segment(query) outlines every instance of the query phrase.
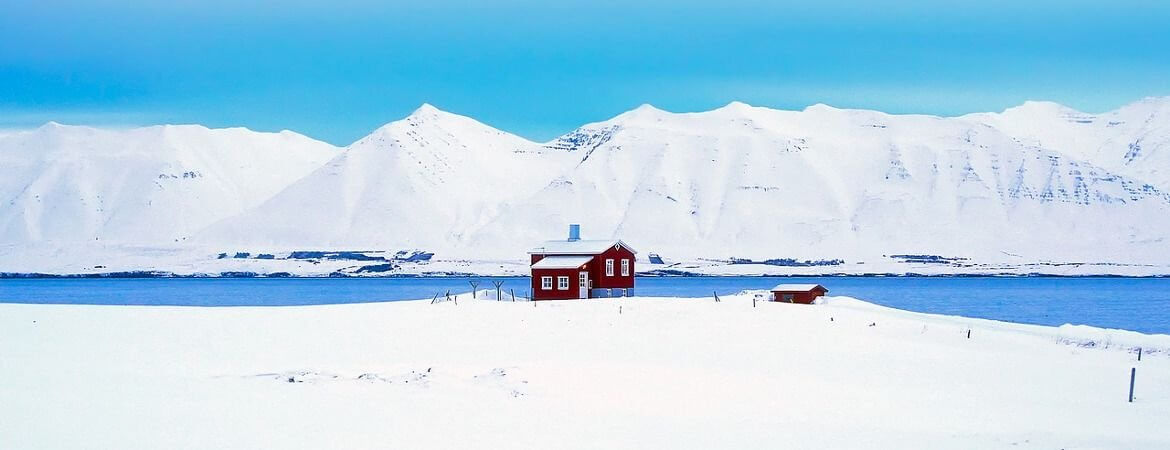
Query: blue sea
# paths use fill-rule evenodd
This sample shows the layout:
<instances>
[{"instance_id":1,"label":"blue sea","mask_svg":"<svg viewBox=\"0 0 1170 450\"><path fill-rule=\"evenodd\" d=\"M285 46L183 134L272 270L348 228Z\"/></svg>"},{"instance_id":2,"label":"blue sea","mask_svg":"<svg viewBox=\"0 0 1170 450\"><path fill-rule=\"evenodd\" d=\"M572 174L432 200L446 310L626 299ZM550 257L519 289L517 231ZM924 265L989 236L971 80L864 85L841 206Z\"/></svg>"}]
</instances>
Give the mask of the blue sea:
<instances>
[{"instance_id":1,"label":"blue sea","mask_svg":"<svg viewBox=\"0 0 1170 450\"><path fill-rule=\"evenodd\" d=\"M850 296L905 310L1046 325L1080 324L1170 335L1170 278L946 277L638 277L635 293L642 296L710 297L714 292L724 296L746 289L765 289L780 283L818 283L827 287L832 295ZM504 293L513 288L518 296L525 296L530 285L528 278L266 278L16 279L0 279L0 303L132 305L232 306L277 306L377 302L429 298L439 293L470 291L469 281L479 281L479 289L494 288L492 280L502 281Z\"/></svg>"}]
</instances>

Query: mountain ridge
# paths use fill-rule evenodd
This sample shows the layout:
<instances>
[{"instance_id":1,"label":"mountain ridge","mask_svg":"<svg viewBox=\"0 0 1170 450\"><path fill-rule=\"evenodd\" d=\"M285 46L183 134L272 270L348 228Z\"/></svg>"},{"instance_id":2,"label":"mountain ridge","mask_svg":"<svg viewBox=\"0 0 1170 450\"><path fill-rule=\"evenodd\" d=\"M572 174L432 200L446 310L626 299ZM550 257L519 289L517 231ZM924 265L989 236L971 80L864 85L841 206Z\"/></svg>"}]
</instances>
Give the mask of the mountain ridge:
<instances>
[{"instance_id":1,"label":"mountain ridge","mask_svg":"<svg viewBox=\"0 0 1170 450\"><path fill-rule=\"evenodd\" d=\"M320 162L337 148L295 133L261 133L239 128L211 129L197 125L157 126L118 130L56 124L49 124L33 130L0 136L0 201L0 234L2 242L51 241L79 242L104 240L165 242L179 240L221 218L236 214L261 202Z\"/></svg>"},{"instance_id":2,"label":"mountain ridge","mask_svg":"<svg viewBox=\"0 0 1170 450\"><path fill-rule=\"evenodd\" d=\"M28 132L0 135L0 161L9 163L8 181L0 184L0 245L57 245L64 249L102 243L218 249L388 248L425 250L456 258L509 259L533 242L561 236L566 223L582 223L586 237L621 237L652 251L692 258L863 258L891 254L928 254L996 259L1008 254L1053 261L1124 259L1169 263L1170 233L1157 224L1170 210L1170 98L1150 98L1095 116L1048 102L1031 102L1000 112L947 117L837 108L819 103L794 112L734 102L708 111L676 113L645 104L605 120L586 124L547 142L535 142L425 103L404 118L387 123L342 149L292 132L262 133L240 128L213 129L196 125L147 127L117 131L57 124L37 128L45 137L37 141Z\"/></svg>"}]
</instances>

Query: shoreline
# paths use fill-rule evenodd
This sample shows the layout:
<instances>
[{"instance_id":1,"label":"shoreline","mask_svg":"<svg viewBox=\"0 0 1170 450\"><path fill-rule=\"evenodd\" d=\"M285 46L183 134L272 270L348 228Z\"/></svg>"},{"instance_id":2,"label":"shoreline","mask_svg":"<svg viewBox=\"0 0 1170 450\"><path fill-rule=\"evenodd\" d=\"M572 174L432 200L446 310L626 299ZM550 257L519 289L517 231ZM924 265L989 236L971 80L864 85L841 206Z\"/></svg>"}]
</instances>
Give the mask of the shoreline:
<instances>
[{"instance_id":1,"label":"shoreline","mask_svg":"<svg viewBox=\"0 0 1170 450\"><path fill-rule=\"evenodd\" d=\"M1121 334L1154 339L1166 339L1165 346L1146 347L1131 345L1133 351L1143 347L1147 354L1163 353L1170 358L1170 333L1150 333L1123 328L1067 323L1056 325L1012 321L997 319L903 309L849 296L828 296L820 298L815 304L794 306L800 308L846 307L893 316L909 317L928 322L980 324L981 328L1037 334L1073 329L1078 330L1076 334ZM169 304L121 304L0 302L0 307L106 307L121 308L168 309L198 311L208 310L277 309L358 308L397 304L410 305L440 305L451 301L441 299L436 303L426 297L396 300L376 300L338 303L288 304L276 305L230 305L216 306ZM573 307L580 304L612 303L618 305L651 302L707 303L710 297L650 296L617 297L568 300L537 300L535 307ZM486 304L531 303L531 300L515 301L490 299L491 290L477 290L482 298L464 300L473 304ZM750 297L767 291L748 289L737 293L721 296L723 301L740 302L750 301ZM453 297L466 297L472 294L471 290L452 293ZM782 302L760 301L761 305L782 305L793 307ZM1078 346L1094 348L1098 345L1089 344ZM1118 344L1110 339L1106 347Z\"/></svg>"},{"instance_id":2,"label":"shoreline","mask_svg":"<svg viewBox=\"0 0 1170 450\"><path fill-rule=\"evenodd\" d=\"M355 275L343 273L324 275L299 275L286 272L262 273L227 272L219 274L204 273L186 274L158 271L121 271L98 273L66 273L62 274L46 273L0 272L0 280L13 279L408 279L479 278L529 278L525 275L500 275L450 272L442 273L412 273ZM869 272L862 273L788 274L768 274L636 273L636 277L653 278L1118 278L1151 279L1170 278L1170 273L1164 274L1133 275L1104 273L1098 274L1066 274L1037 272L1025 273L1002 272L994 273L969 273Z\"/></svg>"},{"instance_id":3,"label":"shoreline","mask_svg":"<svg viewBox=\"0 0 1170 450\"><path fill-rule=\"evenodd\" d=\"M244 303L206 304L180 303L123 303L28 301L0 299L0 307L7 305L67 307L71 306L164 309L173 308L198 310L213 309L264 309L350 307L365 305L406 304L422 302L435 303L433 298L402 298L398 299L379 299L309 303L248 304ZM1170 329L1164 332L1152 331L1142 331L1121 326L1110 326L1081 322L1045 323L990 317L914 309L883 304L878 301L846 296L826 296L830 299L839 298L875 310L883 310L891 313L956 320L980 321L1007 326L1036 327L1058 329L1064 327L1075 327L1110 332L1134 333L1145 336L1164 336L1170 339ZM629 297L598 298L567 300L541 300L537 304L558 307L582 303L606 303L621 304L628 301L658 301L705 302L711 300L710 296L640 295ZM502 300L494 300L494 291L490 289L478 289L479 298L470 298L472 290L450 291L451 297L475 303L530 303L533 301L523 297L510 298L506 292ZM756 295L767 295L767 289L743 289L733 293L719 294L720 298L735 298ZM440 304L450 300L440 298L441 293L435 296ZM760 304L779 304L779 302L761 300ZM302 279L330 279L327 277L303 277ZM1170 341L1165 349L1170 354ZM234 280L246 280L249 278L235 278ZM525 278L521 277L496 277L501 278ZM759 277L734 277L739 278L763 278ZM84 278L80 280L91 280L94 278ZM927 278L947 278L943 277L922 277Z\"/></svg>"}]
</instances>

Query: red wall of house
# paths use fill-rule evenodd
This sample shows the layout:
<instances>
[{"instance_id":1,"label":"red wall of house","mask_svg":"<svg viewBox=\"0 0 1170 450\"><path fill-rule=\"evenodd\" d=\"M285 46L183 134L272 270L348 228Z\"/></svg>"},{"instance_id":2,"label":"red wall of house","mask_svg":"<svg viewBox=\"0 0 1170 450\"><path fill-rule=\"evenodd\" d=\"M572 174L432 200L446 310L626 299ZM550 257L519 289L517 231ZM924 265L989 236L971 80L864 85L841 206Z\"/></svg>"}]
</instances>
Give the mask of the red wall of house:
<instances>
[{"instance_id":1,"label":"red wall of house","mask_svg":"<svg viewBox=\"0 0 1170 450\"><path fill-rule=\"evenodd\" d=\"M634 283L636 267L635 255L623 246L609 248L601 254L597 255L587 264L585 270L589 273L590 289L634 289ZM571 299L579 299L578 284L579 269L531 269L531 282L533 299L538 300ZM556 290L556 276L570 276L570 289L566 291ZM554 285L552 290L541 290L541 276L554 276ZM614 276L606 276L605 263L607 259L614 259ZM621 266L621 259L628 259L630 266L628 275L622 277ZM529 257L532 265L546 257L554 254L533 254Z\"/></svg>"},{"instance_id":2,"label":"red wall of house","mask_svg":"<svg viewBox=\"0 0 1170 450\"><path fill-rule=\"evenodd\" d=\"M533 300L551 300L574 299L579 298L578 276L579 276L580 269L532 269L531 273ZM569 277L569 290L557 290L557 276L565 276ZM541 276L553 276L553 285L551 290L543 290L541 283Z\"/></svg>"},{"instance_id":3,"label":"red wall of house","mask_svg":"<svg viewBox=\"0 0 1170 450\"><path fill-rule=\"evenodd\" d=\"M596 257L589 263L590 279L593 280L593 288L634 288L635 259L635 255L624 247L615 248L611 247ZM605 267L605 263L606 259L614 259L614 276L606 276ZM630 262L630 267L629 276L621 276L621 259L628 259Z\"/></svg>"},{"instance_id":4,"label":"red wall of house","mask_svg":"<svg viewBox=\"0 0 1170 450\"><path fill-rule=\"evenodd\" d=\"M825 294L825 291L817 290L805 292L799 291L773 291L773 301L784 302L783 297L784 294L794 294L793 303L810 304L817 298Z\"/></svg>"}]
</instances>

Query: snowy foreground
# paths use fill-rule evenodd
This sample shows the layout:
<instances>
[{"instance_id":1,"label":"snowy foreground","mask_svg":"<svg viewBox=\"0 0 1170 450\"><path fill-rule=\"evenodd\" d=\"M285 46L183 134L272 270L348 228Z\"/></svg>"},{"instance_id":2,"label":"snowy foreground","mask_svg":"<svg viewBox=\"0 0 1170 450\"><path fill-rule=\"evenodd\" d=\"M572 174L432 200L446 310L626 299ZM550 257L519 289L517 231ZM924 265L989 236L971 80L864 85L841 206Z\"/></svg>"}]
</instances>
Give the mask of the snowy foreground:
<instances>
[{"instance_id":1,"label":"snowy foreground","mask_svg":"<svg viewBox=\"0 0 1170 450\"><path fill-rule=\"evenodd\" d=\"M753 304L749 294L722 299L632 299L536 303L473 301L464 293L457 303L424 301L301 307L216 308L0 305L0 448L785 448L1170 448L1170 336L1070 326L1055 328L903 312L837 296L819 305ZM1135 403L1126 403L1130 367L1138 369ZM1135 347L1144 347L1143 361L1137 362Z\"/></svg>"}]
</instances>

